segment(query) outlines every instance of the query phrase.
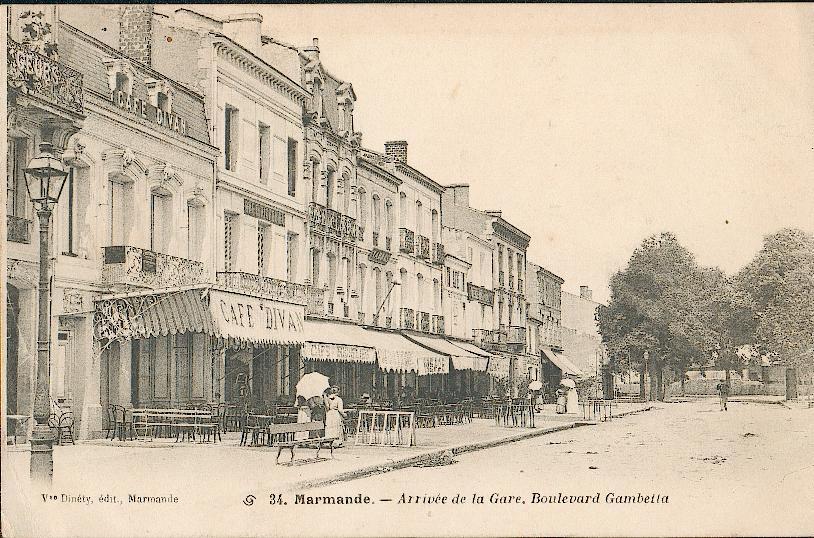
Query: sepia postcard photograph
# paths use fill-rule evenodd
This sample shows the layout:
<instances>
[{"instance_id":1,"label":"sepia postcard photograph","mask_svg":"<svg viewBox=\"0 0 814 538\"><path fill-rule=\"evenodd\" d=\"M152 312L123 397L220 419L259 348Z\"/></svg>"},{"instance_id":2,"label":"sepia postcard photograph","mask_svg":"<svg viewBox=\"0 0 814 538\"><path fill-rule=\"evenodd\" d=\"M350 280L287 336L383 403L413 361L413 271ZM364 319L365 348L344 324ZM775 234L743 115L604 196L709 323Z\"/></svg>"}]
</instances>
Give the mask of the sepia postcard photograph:
<instances>
[{"instance_id":1,"label":"sepia postcard photograph","mask_svg":"<svg viewBox=\"0 0 814 538\"><path fill-rule=\"evenodd\" d=\"M4 537L814 536L814 5L790 3L676 4L363 4L132 4L10 4L3 6L5 149L6 186L0 200L1 457L0 534Z\"/></svg>"}]
</instances>

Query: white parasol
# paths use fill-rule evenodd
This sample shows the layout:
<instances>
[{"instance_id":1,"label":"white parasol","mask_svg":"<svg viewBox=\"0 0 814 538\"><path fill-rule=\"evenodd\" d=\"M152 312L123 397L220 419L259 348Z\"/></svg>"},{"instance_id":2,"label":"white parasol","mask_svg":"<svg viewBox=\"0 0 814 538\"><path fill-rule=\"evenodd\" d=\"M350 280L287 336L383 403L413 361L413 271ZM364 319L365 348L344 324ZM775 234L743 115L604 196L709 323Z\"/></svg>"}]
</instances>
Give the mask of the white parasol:
<instances>
[{"instance_id":1,"label":"white parasol","mask_svg":"<svg viewBox=\"0 0 814 538\"><path fill-rule=\"evenodd\" d=\"M561 381L561 385L566 387L575 388L576 384L574 380L572 379L564 379Z\"/></svg>"},{"instance_id":2,"label":"white parasol","mask_svg":"<svg viewBox=\"0 0 814 538\"><path fill-rule=\"evenodd\" d=\"M535 380L530 383L528 388L533 391L537 391L542 389L542 384L539 380Z\"/></svg>"},{"instance_id":3,"label":"white parasol","mask_svg":"<svg viewBox=\"0 0 814 538\"><path fill-rule=\"evenodd\" d=\"M296 387L297 396L301 396L307 400L314 397L321 396L330 386L328 377L318 372L313 372L304 375L297 384Z\"/></svg>"}]
</instances>

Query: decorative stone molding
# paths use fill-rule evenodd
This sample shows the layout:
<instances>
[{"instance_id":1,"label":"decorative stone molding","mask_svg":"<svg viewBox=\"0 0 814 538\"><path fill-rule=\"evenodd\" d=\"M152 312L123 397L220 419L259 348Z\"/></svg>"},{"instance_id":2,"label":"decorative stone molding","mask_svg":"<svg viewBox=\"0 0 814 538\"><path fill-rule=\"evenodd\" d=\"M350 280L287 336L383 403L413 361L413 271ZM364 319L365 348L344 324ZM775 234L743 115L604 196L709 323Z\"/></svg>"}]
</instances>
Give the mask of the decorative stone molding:
<instances>
[{"instance_id":1,"label":"decorative stone molding","mask_svg":"<svg viewBox=\"0 0 814 538\"><path fill-rule=\"evenodd\" d=\"M173 167L164 163L159 163L148 168L147 177L150 182L159 183L162 187L166 187L172 189L183 185L183 180Z\"/></svg>"},{"instance_id":2,"label":"decorative stone molding","mask_svg":"<svg viewBox=\"0 0 814 538\"><path fill-rule=\"evenodd\" d=\"M78 168L84 168L88 166L82 159L86 146L79 137L76 137L66 150L62 153L62 162L68 166Z\"/></svg>"},{"instance_id":3,"label":"decorative stone molding","mask_svg":"<svg viewBox=\"0 0 814 538\"><path fill-rule=\"evenodd\" d=\"M106 58L101 60L107 69L108 81L108 87L111 92L116 90L116 82L117 74L121 73L127 76L128 81L127 86L124 90L125 93L132 94L134 75L134 71L131 63L129 59L121 58Z\"/></svg>"},{"instance_id":4,"label":"decorative stone molding","mask_svg":"<svg viewBox=\"0 0 814 538\"><path fill-rule=\"evenodd\" d=\"M102 154L102 159L107 167L108 173L119 174L123 173L132 165L136 162L135 156L133 152L130 148L120 149L117 148L105 150Z\"/></svg>"},{"instance_id":5,"label":"decorative stone molding","mask_svg":"<svg viewBox=\"0 0 814 538\"><path fill-rule=\"evenodd\" d=\"M7 262L7 280L18 287L32 288L38 286L39 272L39 267L37 263L20 260L10 259Z\"/></svg>"},{"instance_id":6,"label":"decorative stone molding","mask_svg":"<svg viewBox=\"0 0 814 538\"><path fill-rule=\"evenodd\" d=\"M166 80L148 79L144 81L147 88L147 94L150 102L153 106L158 107L158 94L163 93L166 97L168 101L168 112L172 112L173 95L174 91L171 85Z\"/></svg>"},{"instance_id":7,"label":"decorative stone molding","mask_svg":"<svg viewBox=\"0 0 814 538\"><path fill-rule=\"evenodd\" d=\"M62 313L65 314L79 313L84 312L84 295L82 290L67 288L63 290Z\"/></svg>"}]
</instances>

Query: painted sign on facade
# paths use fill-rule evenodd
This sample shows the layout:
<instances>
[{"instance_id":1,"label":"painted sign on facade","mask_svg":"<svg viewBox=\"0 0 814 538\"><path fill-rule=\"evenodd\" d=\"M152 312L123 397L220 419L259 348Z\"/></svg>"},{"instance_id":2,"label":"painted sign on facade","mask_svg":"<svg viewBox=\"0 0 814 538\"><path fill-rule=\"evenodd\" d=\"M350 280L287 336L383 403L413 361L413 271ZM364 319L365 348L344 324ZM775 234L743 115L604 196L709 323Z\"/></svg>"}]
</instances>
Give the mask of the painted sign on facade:
<instances>
[{"instance_id":1,"label":"painted sign on facade","mask_svg":"<svg viewBox=\"0 0 814 538\"><path fill-rule=\"evenodd\" d=\"M285 344L304 343L304 306L285 303L254 297L213 290L210 295L209 304L216 331L222 338L231 338L254 343Z\"/></svg>"},{"instance_id":2,"label":"painted sign on facade","mask_svg":"<svg viewBox=\"0 0 814 538\"><path fill-rule=\"evenodd\" d=\"M177 114L164 111L154 106L150 103L119 90L110 93L110 98L114 105L121 109L145 119L153 122L157 125L174 131L182 135L187 136L187 123L185 119Z\"/></svg>"}]
</instances>

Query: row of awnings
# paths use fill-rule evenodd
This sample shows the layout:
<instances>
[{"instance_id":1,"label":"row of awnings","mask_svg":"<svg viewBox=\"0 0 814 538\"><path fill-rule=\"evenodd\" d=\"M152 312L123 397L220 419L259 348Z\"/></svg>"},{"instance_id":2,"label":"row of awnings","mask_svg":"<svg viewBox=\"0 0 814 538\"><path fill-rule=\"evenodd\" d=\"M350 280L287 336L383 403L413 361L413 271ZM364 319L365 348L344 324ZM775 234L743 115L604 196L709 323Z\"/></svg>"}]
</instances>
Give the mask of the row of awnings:
<instances>
[{"instance_id":1,"label":"row of awnings","mask_svg":"<svg viewBox=\"0 0 814 538\"><path fill-rule=\"evenodd\" d=\"M487 371L497 376L508 377L509 357L491 354L469 343L433 336L408 334L328 320L306 320L303 306L227 291L210 285L192 287L106 296L96 300L95 327L99 339L140 339L187 332L204 333L220 339L233 346L260 345L302 345L302 355L305 359L367 363L378 363L379 368L387 371L406 372L414 371L420 375L448 373L451 367L457 370Z\"/></svg>"},{"instance_id":2,"label":"row of awnings","mask_svg":"<svg viewBox=\"0 0 814 538\"><path fill-rule=\"evenodd\" d=\"M587 376L574 364L572 360L568 358L566 354L543 347L542 350L545 357L558 368L559 368L564 376L573 376L582 378Z\"/></svg>"}]
</instances>

